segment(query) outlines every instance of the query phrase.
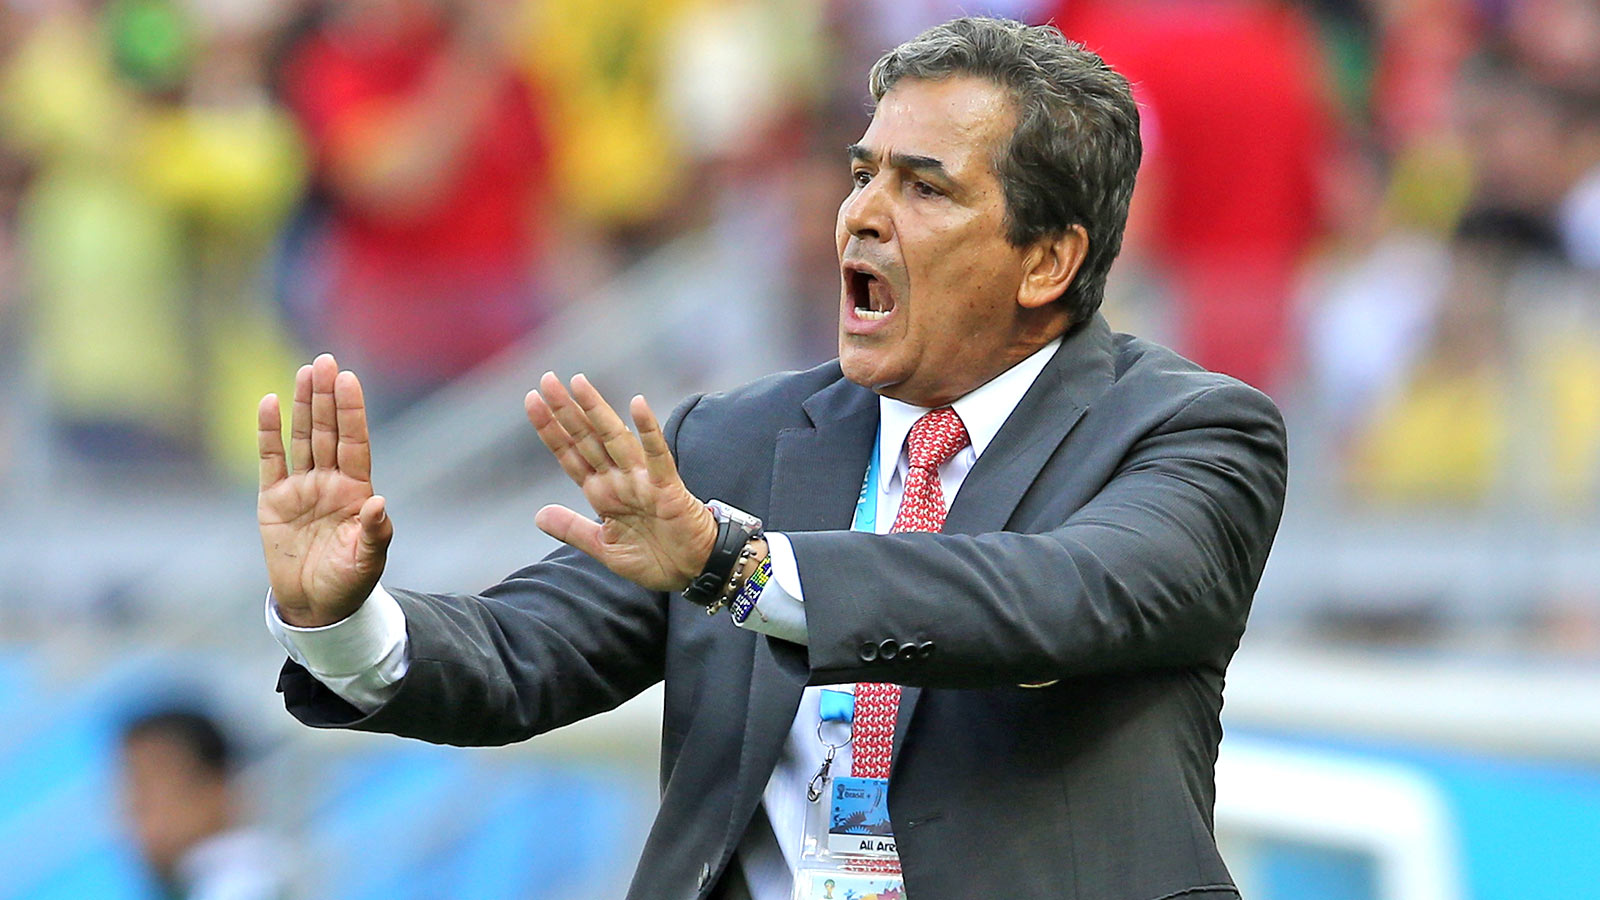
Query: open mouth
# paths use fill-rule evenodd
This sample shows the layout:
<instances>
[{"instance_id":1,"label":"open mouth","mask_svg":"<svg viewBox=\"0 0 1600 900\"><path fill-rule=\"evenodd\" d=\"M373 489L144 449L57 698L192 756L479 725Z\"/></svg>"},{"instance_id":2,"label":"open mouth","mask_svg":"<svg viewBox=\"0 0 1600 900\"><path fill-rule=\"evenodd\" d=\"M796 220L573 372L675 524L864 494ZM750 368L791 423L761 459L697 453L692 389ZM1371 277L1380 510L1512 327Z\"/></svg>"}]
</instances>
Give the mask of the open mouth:
<instances>
[{"instance_id":1,"label":"open mouth","mask_svg":"<svg viewBox=\"0 0 1600 900\"><path fill-rule=\"evenodd\" d=\"M855 315L862 320L869 321L879 320L888 316L894 307L894 299L887 283L882 279L869 272L854 268L847 270L849 289Z\"/></svg>"}]
</instances>

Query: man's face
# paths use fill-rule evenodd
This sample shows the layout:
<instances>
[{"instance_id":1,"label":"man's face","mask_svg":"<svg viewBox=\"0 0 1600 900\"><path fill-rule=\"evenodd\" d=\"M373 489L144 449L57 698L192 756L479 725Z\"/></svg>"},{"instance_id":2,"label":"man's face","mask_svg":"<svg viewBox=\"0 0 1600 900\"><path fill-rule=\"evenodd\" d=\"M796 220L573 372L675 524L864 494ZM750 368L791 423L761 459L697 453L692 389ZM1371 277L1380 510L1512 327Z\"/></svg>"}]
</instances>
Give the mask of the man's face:
<instances>
[{"instance_id":1,"label":"man's face","mask_svg":"<svg viewBox=\"0 0 1600 900\"><path fill-rule=\"evenodd\" d=\"M1027 253L1005 240L1005 198L993 165L1016 127L1014 105L1003 90L985 79L957 76L935 81L903 80L884 95L864 136L851 150L853 189L840 208L836 230L842 282L838 348L845 377L882 394L921 406L940 406L978 387L1030 353L1034 346L1019 341L1021 307L1017 302Z\"/></svg>"},{"instance_id":2,"label":"man's face","mask_svg":"<svg viewBox=\"0 0 1600 900\"><path fill-rule=\"evenodd\" d=\"M146 860L164 878L169 877L183 854L203 839L227 828L228 800L226 783L195 760L187 747L161 736L134 736L123 745L125 804L134 835Z\"/></svg>"}]
</instances>

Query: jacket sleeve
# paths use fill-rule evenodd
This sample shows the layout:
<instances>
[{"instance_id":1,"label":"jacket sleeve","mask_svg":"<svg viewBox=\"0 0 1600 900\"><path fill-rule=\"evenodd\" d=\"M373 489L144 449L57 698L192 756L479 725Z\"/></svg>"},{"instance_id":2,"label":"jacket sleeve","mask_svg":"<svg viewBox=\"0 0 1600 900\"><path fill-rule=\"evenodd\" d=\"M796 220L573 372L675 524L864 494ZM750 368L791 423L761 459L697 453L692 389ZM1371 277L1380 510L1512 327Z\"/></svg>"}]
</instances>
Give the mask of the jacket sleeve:
<instances>
[{"instance_id":1,"label":"jacket sleeve","mask_svg":"<svg viewBox=\"0 0 1600 900\"><path fill-rule=\"evenodd\" d=\"M409 665L394 697L365 717L291 660L284 665L278 684L290 712L307 725L391 733L443 744L496 745L520 740L615 707L662 678L667 626L667 595L635 586L580 551L565 546L478 595L444 595L389 589L405 613ZM694 396L674 411L663 431L675 452L679 424L700 398Z\"/></svg>"},{"instance_id":2,"label":"jacket sleeve","mask_svg":"<svg viewBox=\"0 0 1600 900\"><path fill-rule=\"evenodd\" d=\"M812 682L883 680L928 687L990 687L1128 670L1225 662L1235 650L1281 514L1286 480L1286 438L1281 418L1269 399L1244 385L1228 384L1204 391L1137 440L1100 492L1070 516L1040 533L938 534L790 533L805 596Z\"/></svg>"}]
</instances>

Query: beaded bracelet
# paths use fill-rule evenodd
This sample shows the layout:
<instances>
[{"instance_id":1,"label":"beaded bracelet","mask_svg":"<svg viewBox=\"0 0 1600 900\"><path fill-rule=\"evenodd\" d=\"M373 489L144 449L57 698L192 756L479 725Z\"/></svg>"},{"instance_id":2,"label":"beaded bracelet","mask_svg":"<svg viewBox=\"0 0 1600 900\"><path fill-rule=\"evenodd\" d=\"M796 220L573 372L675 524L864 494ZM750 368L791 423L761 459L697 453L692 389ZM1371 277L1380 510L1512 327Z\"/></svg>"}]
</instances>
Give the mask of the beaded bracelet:
<instances>
[{"instance_id":1,"label":"beaded bracelet","mask_svg":"<svg viewBox=\"0 0 1600 900\"><path fill-rule=\"evenodd\" d=\"M772 568L770 555L762 561L748 578L740 591L730 604L730 614L736 624L743 624L754 610L757 601L771 578Z\"/></svg>"},{"instance_id":2,"label":"beaded bracelet","mask_svg":"<svg viewBox=\"0 0 1600 900\"><path fill-rule=\"evenodd\" d=\"M714 600L706 606L707 615L712 615L731 603L739 594L747 580L740 576L755 553L755 540L751 539L741 549L730 576L718 592Z\"/></svg>"}]
</instances>

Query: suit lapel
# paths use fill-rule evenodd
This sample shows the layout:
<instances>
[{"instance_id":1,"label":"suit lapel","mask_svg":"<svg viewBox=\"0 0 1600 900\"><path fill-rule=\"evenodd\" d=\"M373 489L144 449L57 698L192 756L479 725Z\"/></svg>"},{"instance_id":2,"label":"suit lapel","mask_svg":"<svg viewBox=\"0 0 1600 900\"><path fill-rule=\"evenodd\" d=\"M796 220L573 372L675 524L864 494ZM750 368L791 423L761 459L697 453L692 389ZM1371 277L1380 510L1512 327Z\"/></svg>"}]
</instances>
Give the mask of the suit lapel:
<instances>
[{"instance_id":1,"label":"suit lapel","mask_svg":"<svg viewBox=\"0 0 1600 900\"><path fill-rule=\"evenodd\" d=\"M944 534L980 534L1004 530L1015 509L1074 426L1094 400L1110 386L1114 374L1111 330L1103 317L1097 315L1083 327L1069 334L964 480L946 519ZM908 686L902 692L894 738L893 756L897 757L922 689Z\"/></svg>"},{"instance_id":2,"label":"suit lapel","mask_svg":"<svg viewBox=\"0 0 1600 900\"><path fill-rule=\"evenodd\" d=\"M1088 324L1070 333L965 479L946 520L945 533L977 534L1002 530L1039 473L1092 402L1110 385L1113 375L1111 331L1098 314ZM776 441L772 492L765 524L774 532L849 529L878 422L877 395L842 378L810 397L803 405L812 426L783 430ZM737 843L775 765L809 675L803 650L759 636L755 641L747 714L729 840ZM922 689L909 686L903 690L894 741L897 756Z\"/></svg>"},{"instance_id":3,"label":"suit lapel","mask_svg":"<svg viewBox=\"0 0 1600 900\"><path fill-rule=\"evenodd\" d=\"M774 531L842 530L850 528L866 464L877 429L878 407L874 393L841 379L809 398L802 406L813 424L780 432L775 449L773 484L765 526ZM784 740L794 719L809 672L803 649L760 635L755 641L748 707L729 841L737 842L781 752Z\"/></svg>"},{"instance_id":4,"label":"suit lapel","mask_svg":"<svg viewBox=\"0 0 1600 900\"><path fill-rule=\"evenodd\" d=\"M799 531L850 528L862 480L878 424L878 402L875 394L842 378L808 399L803 406L814 427L789 429L780 433L777 444L769 519L770 529Z\"/></svg>"}]
</instances>

